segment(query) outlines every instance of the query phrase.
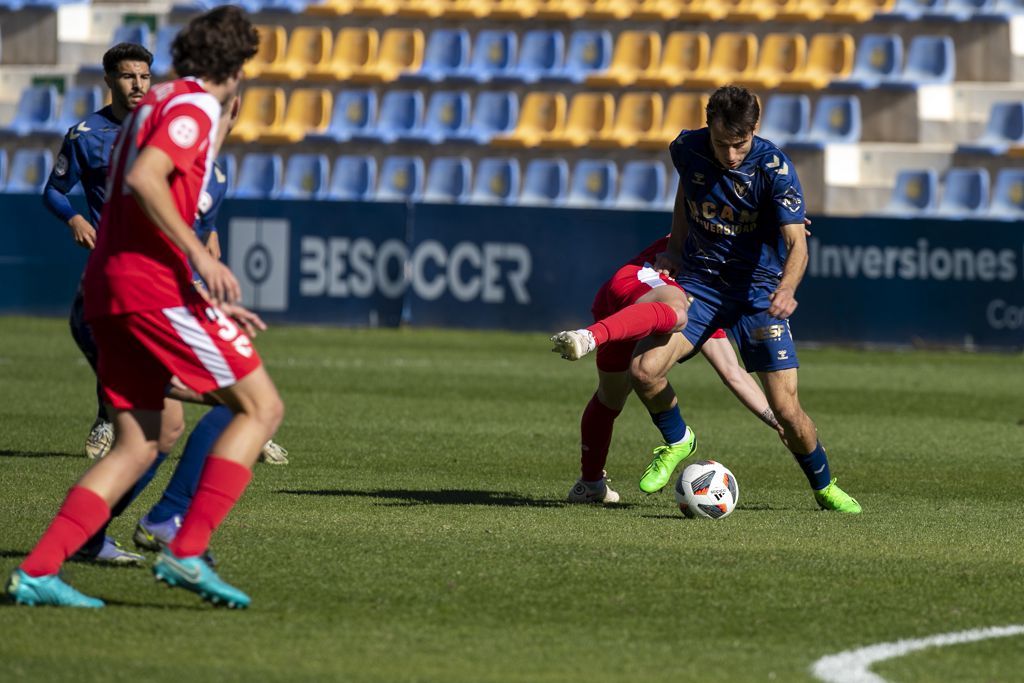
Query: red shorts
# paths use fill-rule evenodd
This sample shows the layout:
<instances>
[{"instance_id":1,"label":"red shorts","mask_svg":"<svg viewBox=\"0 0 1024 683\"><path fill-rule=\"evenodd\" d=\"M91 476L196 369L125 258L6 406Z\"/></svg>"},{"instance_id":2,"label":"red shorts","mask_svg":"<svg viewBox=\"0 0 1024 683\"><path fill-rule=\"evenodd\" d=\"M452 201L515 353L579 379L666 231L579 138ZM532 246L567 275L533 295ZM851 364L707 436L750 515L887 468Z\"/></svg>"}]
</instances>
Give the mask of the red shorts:
<instances>
[{"instance_id":1,"label":"red shorts","mask_svg":"<svg viewBox=\"0 0 1024 683\"><path fill-rule=\"evenodd\" d=\"M98 378L109 402L118 410L162 410L166 390L172 376L177 377L187 386L200 394L232 385L260 366L261 361L250 340L229 317L203 301L177 307L93 319L90 324L99 351Z\"/></svg>"},{"instance_id":2,"label":"red shorts","mask_svg":"<svg viewBox=\"0 0 1024 683\"><path fill-rule=\"evenodd\" d=\"M592 305L592 312L595 321L605 318L634 303L653 289L663 286L671 286L683 291L682 287L674 280L666 275L657 273L652 267L629 264L619 269L599 290ZM628 370L636 341L623 341L603 344L598 347L596 354L596 363L599 370L606 372L621 372Z\"/></svg>"}]
</instances>

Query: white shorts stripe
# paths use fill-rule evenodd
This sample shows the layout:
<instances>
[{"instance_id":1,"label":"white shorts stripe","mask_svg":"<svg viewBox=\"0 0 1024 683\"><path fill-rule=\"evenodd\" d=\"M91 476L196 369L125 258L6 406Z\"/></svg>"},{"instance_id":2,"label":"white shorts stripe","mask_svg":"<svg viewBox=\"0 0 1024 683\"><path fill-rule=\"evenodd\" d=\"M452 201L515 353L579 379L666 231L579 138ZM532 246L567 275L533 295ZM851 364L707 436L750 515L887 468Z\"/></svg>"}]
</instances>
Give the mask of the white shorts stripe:
<instances>
[{"instance_id":1,"label":"white shorts stripe","mask_svg":"<svg viewBox=\"0 0 1024 683\"><path fill-rule=\"evenodd\" d=\"M214 342L186 307L173 307L162 310L182 340L191 348L205 368L215 380L219 387L229 386L237 382L235 375Z\"/></svg>"},{"instance_id":2,"label":"white shorts stripe","mask_svg":"<svg viewBox=\"0 0 1024 683\"><path fill-rule=\"evenodd\" d=\"M660 274L651 267L649 266L645 266L638 271L636 276L638 280L653 289L662 286L666 284L661 278Z\"/></svg>"}]
</instances>

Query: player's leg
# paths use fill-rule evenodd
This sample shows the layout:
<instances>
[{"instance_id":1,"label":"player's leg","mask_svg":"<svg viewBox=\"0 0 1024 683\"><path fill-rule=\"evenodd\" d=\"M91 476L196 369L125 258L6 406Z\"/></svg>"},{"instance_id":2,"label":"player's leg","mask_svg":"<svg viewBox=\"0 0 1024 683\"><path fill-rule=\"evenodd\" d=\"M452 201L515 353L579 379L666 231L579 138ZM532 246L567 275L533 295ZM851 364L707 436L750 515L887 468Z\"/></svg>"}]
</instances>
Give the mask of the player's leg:
<instances>
[{"instance_id":1,"label":"player's leg","mask_svg":"<svg viewBox=\"0 0 1024 683\"><path fill-rule=\"evenodd\" d=\"M701 352L723 382L745 407L766 424L777 432L785 444L785 434L774 414L761 387L738 361L736 353L724 332L719 330L710 337L701 348Z\"/></svg>"},{"instance_id":2,"label":"player's leg","mask_svg":"<svg viewBox=\"0 0 1024 683\"><path fill-rule=\"evenodd\" d=\"M97 405L97 413L85 444L85 454L91 459L103 458L112 446L114 436L112 423L106 409L106 405L98 379L96 383ZM69 327L74 341L95 373L98 365L98 351L90 329L84 318L84 302L82 289L80 284L69 315Z\"/></svg>"}]
</instances>

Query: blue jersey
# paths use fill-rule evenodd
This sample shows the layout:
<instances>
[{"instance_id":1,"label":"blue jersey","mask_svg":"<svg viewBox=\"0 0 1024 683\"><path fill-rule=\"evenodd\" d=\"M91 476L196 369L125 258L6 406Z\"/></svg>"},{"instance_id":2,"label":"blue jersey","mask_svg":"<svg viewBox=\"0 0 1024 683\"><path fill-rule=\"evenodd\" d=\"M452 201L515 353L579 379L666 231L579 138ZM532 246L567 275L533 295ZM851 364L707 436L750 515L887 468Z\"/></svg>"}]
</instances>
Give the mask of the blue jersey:
<instances>
[{"instance_id":1,"label":"blue jersey","mask_svg":"<svg viewBox=\"0 0 1024 683\"><path fill-rule=\"evenodd\" d=\"M107 170L111 151L116 137L121 127L121 122L114 117L111 105L91 114L70 129L66 135L44 192L48 208L65 221L72 217L63 215L71 205L61 206L53 198L52 189L61 195L67 195L79 181L85 193L92 225L98 227L106 193Z\"/></svg>"},{"instance_id":2,"label":"blue jersey","mask_svg":"<svg viewBox=\"0 0 1024 683\"><path fill-rule=\"evenodd\" d=\"M220 207L226 195L228 180L226 173L219 164L215 162L213 168L213 173L209 179L206 188L200 196L194 228L197 236L204 245L208 240L211 233L217 230L215 222Z\"/></svg>"},{"instance_id":3,"label":"blue jersey","mask_svg":"<svg viewBox=\"0 0 1024 683\"><path fill-rule=\"evenodd\" d=\"M802 224L804 217L802 190L793 164L781 150L768 140L755 136L749 153L737 169L726 169L715 159L707 127L698 130L684 131L670 144L670 153L681 180L689 232L684 248L680 282L693 279L724 297L746 301L761 309L768 306L767 296L776 288L780 279L786 254L779 227L789 224Z\"/></svg>"}]
</instances>

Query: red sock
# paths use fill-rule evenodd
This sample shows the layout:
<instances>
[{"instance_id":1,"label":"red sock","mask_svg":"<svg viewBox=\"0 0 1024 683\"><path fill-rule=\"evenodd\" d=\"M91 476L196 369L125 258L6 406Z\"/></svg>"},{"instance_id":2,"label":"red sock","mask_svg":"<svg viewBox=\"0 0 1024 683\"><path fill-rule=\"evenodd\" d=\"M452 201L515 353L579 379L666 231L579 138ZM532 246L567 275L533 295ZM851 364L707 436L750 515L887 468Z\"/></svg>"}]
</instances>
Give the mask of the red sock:
<instances>
[{"instance_id":1,"label":"red sock","mask_svg":"<svg viewBox=\"0 0 1024 683\"><path fill-rule=\"evenodd\" d=\"M62 563L100 529L110 516L110 509L106 502L99 494L80 486L75 486L70 489L66 498L53 521L33 549L19 567L32 577L56 574L59 570Z\"/></svg>"},{"instance_id":2,"label":"red sock","mask_svg":"<svg viewBox=\"0 0 1024 683\"><path fill-rule=\"evenodd\" d=\"M621 411L612 409L601 403L595 394L587 405L581 420L581 476L584 481L596 481L602 478L611 440L614 422Z\"/></svg>"},{"instance_id":3,"label":"red sock","mask_svg":"<svg viewBox=\"0 0 1024 683\"><path fill-rule=\"evenodd\" d=\"M639 340L652 334L667 334L673 330L678 320L675 310L667 304L660 302L645 302L631 305L587 328L593 335L598 345L611 341Z\"/></svg>"},{"instance_id":4,"label":"red sock","mask_svg":"<svg viewBox=\"0 0 1024 683\"><path fill-rule=\"evenodd\" d=\"M212 455L207 458L195 495L178 533L169 548L176 557L192 557L200 555L207 550L212 533L221 523L240 498L252 477L252 471L241 464Z\"/></svg>"}]
</instances>

